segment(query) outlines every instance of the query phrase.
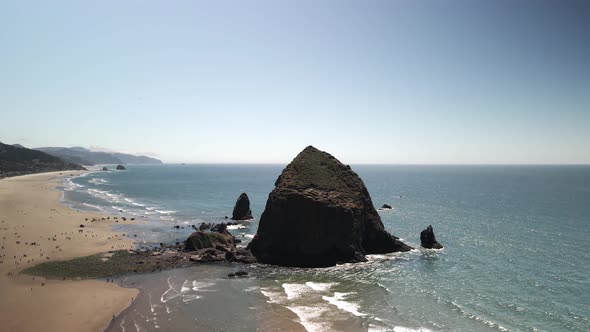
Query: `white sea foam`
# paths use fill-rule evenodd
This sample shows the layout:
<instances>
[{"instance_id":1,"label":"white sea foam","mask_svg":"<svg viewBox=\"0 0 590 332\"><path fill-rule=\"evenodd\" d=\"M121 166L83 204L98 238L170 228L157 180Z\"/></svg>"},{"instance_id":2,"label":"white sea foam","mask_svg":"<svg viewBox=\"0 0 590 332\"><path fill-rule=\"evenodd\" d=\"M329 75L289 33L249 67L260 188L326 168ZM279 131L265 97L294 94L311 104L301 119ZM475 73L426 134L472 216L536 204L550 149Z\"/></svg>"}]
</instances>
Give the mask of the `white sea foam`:
<instances>
[{"instance_id":1,"label":"white sea foam","mask_svg":"<svg viewBox=\"0 0 590 332\"><path fill-rule=\"evenodd\" d=\"M193 281L192 284L193 287L192 288L193 291L216 291L214 290L209 289L205 289L203 288L208 288L215 285L215 283L213 282L205 282Z\"/></svg>"},{"instance_id":2,"label":"white sea foam","mask_svg":"<svg viewBox=\"0 0 590 332\"><path fill-rule=\"evenodd\" d=\"M331 324L322 319L321 320L321 315L327 310L324 308L312 306L289 306L285 307L297 315L301 324L306 330L310 332L323 331L329 331L331 328Z\"/></svg>"},{"instance_id":3,"label":"white sea foam","mask_svg":"<svg viewBox=\"0 0 590 332\"><path fill-rule=\"evenodd\" d=\"M329 290L332 286L339 284L337 283L324 283L312 282L310 281L305 283L306 285L316 291L325 291Z\"/></svg>"},{"instance_id":4,"label":"white sea foam","mask_svg":"<svg viewBox=\"0 0 590 332\"><path fill-rule=\"evenodd\" d=\"M310 292L310 288L306 285L304 284L299 284L293 283L291 284L287 283L283 283L282 286L287 296L287 299L291 300L294 299L301 297L304 293Z\"/></svg>"},{"instance_id":5,"label":"white sea foam","mask_svg":"<svg viewBox=\"0 0 590 332\"><path fill-rule=\"evenodd\" d=\"M372 261L386 260L389 259L393 258L393 257L383 254L373 254L369 255L366 255L367 260L371 262Z\"/></svg>"},{"instance_id":6,"label":"white sea foam","mask_svg":"<svg viewBox=\"0 0 590 332\"><path fill-rule=\"evenodd\" d=\"M100 178L94 178L92 179L91 179L87 182L97 185L103 185L107 183L108 183L108 181Z\"/></svg>"},{"instance_id":7,"label":"white sea foam","mask_svg":"<svg viewBox=\"0 0 590 332\"><path fill-rule=\"evenodd\" d=\"M181 299L183 303L186 303L191 302L198 299L201 299L202 297L201 295L193 294L183 294Z\"/></svg>"},{"instance_id":8,"label":"white sea foam","mask_svg":"<svg viewBox=\"0 0 590 332\"><path fill-rule=\"evenodd\" d=\"M396 332L433 332L432 330L425 328L418 328L416 329L399 326L397 326L393 328L393 331Z\"/></svg>"},{"instance_id":9,"label":"white sea foam","mask_svg":"<svg viewBox=\"0 0 590 332\"><path fill-rule=\"evenodd\" d=\"M268 288L263 288L259 291L270 300L267 301L267 303L278 303L282 302L283 293L273 291Z\"/></svg>"},{"instance_id":10,"label":"white sea foam","mask_svg":"<svg viewBox=\"0 0 590 332\"><path fill-rule=\"evenodd\" d=\"M88 188L86 192L92 196L106 201L112 203L121 203L122 201L121 195L116 194L106 191L92 188Z\"/></svg>"},{"instance_id":11,"label":"white sea foam","mask_svg":"<svg viewBox=\"0 0 590 332\"><path fill-rule=\"evenodd\" d=\"M477 321L481 322L486 325L493 328L496 328L501 331L509 331L509 330L498 324L494 322L478 316L469 312L465 310L464 310L462 306L451 300L451 304L458 309L460 313L464 316L474 320Z\"/></svg>"},{"instance_id":12,"label":"white sea foam","mask_svg":"<svg viewBox=\"0 0 590 332\"><path fill-rule=\"evenodd\" d=\"M99 206L86 203L83 203L83 205L97 210L102 211L104 210L100 207Z\"/></svg>"},{"instance_id":13,"label":"white sea foam","mask_svg":"<svg viewBox=\"0 0 590 332\"><path fill-rule=\"evenodd\" d=\"M387 332L391 331L391 329L387 327L383 326L378 326L374 324L370 323L368 327L368 332Z\"/></svg>"},{"instance_id":14,"label":"white sea foam","mask_svg":"<svg viewBox=\"0 0 590 332\"><path fill-rule=\"evenodd\" d=\"M227 229L243 229L248 227L240 224L237 225L231 225L227 226Z\"/></svg>"},{"instance_id":15,"label":"white sea foam","mask_svg":"<svg viewBox=\"0 0 590 332\"><path fill-rule=\"evenodd\" d=\"M121 320L120 327L122 332L125 332L125 328L124 325L125 321L125 317L123 317L122 322Z\"/></svg>"},{"instance_id":16,"label":"white sea foam","mask_svg":"<svg viewBox=\"0 0 590 332\"><path fill-rule=\"evenodd\" d=\"M185 280L181 288L181 293L185 293L191 290L192 290L191 283L189 280Z\"/></svg>"},{"instance_id":17,"label":"white sea foam","mask_svg":"<svg viewBox=\"0 0 590 332\"><path fill-rule=\"evenodd\" d=\"M79 184L72 181L72 178L68 178L63 182L64 186L64 190L69 191L73 191L82 188L84 188L84 185Z\"/></svg>"},{"instance_id":18,"label":"white sea foam","mask_svg":"<svg viewBox=\"0 0 590 332\"><path fill-rule=\"evenodd\" d=\"M322 299L326 300L326 301L344 311L351 313L356 316L361 317L367 315L358 311L360 306L356 303L344 301L349 296L355 293L345 293L335 292L333 297L326 296L322 296Z\"/></svg>"},{"instance_id":19,"label":"white sea foam","mask_svg":"<svg viewBox=\"0 0 590 332\"><path fill-rule=\"evenodd\" d=\"M126 210L119 206L116 206L114 205L110 207L118 211L125 212L126 212Z\"/></svg>"},{"instance_id":20,"label":"white sea foam","mask_svg":"<svg viewBox=\"0 0 590 332\"><path fill-rule=\"evenodd\" d=\"M171 277L167 277L167 281L169 288L161 295L160 302L165 303L172 299L173 299L181 295L181 293L176 289L174 287L170 280Z\"/></svg>"},{"instance_id":21,"label":"white sea foam","mask_svg":"<svg viewBox=\"0 0 590 332\"><path fill-rule=\"evenodd\" d=\"M177 212L178 211L170 210L157 210L155 211L161 214L173 214Z\"/></svg>"},{"instance_id":22,"label":"white sea foam","mask_svg":"<svg viewBox=\"0 0 590 332\"><path fill-rule=\"evenodd\" d=\"M243 237L248 238L254 238L254 234L243 234Z\"/></svg>"}]
</instances>

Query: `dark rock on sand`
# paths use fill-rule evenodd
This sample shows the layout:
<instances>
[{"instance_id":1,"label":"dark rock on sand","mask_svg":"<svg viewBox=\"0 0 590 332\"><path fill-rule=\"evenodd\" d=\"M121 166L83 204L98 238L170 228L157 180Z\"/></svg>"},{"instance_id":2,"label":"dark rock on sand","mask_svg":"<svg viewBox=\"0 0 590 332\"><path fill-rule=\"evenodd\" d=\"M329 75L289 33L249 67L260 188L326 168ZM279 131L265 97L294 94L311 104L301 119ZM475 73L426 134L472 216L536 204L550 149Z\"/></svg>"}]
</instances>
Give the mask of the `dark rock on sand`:
<instances>
[{"instance_id":1,"label":"dark rock on sand","mask_svg":"<svg viewBox=\"0 0 590 332\"><path fill-rule=\"evenodd\" d=\"M210 229L212 232L216 232L224 234L231 236L231 235L227 229L227 224L225 223L219 223L221 224L216 224L211 227Z\"/></svg>"},{"instance_id":2,"label":"dark rock on sand","mask_svg":"<svg viewBox=\"0 0 590 332\"><path fill-rule=\"evenodd\" d=\"M250 264L256 262L256 259L249 250L242 248L237 248L236 245L239 241L228 231L225 222L211 227L211 231L208 232L201 230L192 233L184 244L184 251L191 253L190 260L194 262L205 262L232 261Z\"/></svg>"},{"instance_id":3,"label":"dark rock on sand","mask_svg":"<svg viewBox=\"0 0 590 332\"><path fill-rule=\"evenodd\" d=\"M228 258L231 261L239 262L247 264L251 264L256 262L256 258L254 257L250 251L244 248L235 248L237 249L232 252L231 252Z\"/></svg>"},{"instance_id":4,"label":"dark rock on sand","mask_svg":"<svg viewBox=\"0 0 590 332\"><path fill-rule=\"evenodd\" d=\"M226 261L226 252L212 248L208 248L206 249L198 250L196 253L190 256L190 261L204 263Z\"/></svg>"},{"instance_id":5,"label":"dark rock on sand","mask_svg":"<svg viewBox=\"0 0 590 332\"><path fill-rule=\"evenodd\" d=\"M213 248L225 252L232 251L235 246L234 239L231 234L226 234L218 232L210 232L196 231L191 234L185 242L185 250L190 251L197 251L202 249Z\"/></svg>"},{"instance_id":6,"label":"dark rock on sand","mask_svg":"<svg viewBox=\"0 0 590 332\"><path fill-rule=\"evenodd\" d=\"M432 249L441 249L444 247L439 243L438 243L435 237L432 226L430 224L427 228L420 233L421 246L425 248Z\"/></svg>"},{"instance_id":7,"label":"dark rock on sand","mask_svg":"<svg viewBox=\"0 0 590 332\"><path fill-rule=\"evenodd\" d=\"M116 170L126 170L126 168L122 165L117 165L116 168Z\"/></svg>"},{"instance_id":8,"label":"dark rock on sand","mask_svg":"<svg viewBox=\"0 0 590 332\"><path fill-rule=\"evenodd\" d=\"M248 197L246 193L242 193L237 200L233 210L232 217L231 219L236 220L247 220L252 219L252 214L250 208L250 202Z\"/></svg>"},{"instance_id":9,"label":"dark rock on sand","mask_svg":"<svg viewBox=\"0 0 590 332\"><path fill-rule=\"evenodd\" d=\"M234 277L240 277L247 276L249 273L245 271L240 270L236 272L228 274L227 276L231 278Z\"/></svg>"},{"instance_id":10,"label":"dark rock on sand","mask_svg":"<svg viewBox=\"0 0 590 332\"><path fill-rule=\"evenodd\" d=\"M317 267L332 266L338 263L366 261L365 254L380 254L413 249L386 231L363 182L356 173L329 154L308 145L285 169L275 183L275 188L270 194L260 221L257 233L248 247L259 262L287 266Z\"/></svg>"}]
</instances>

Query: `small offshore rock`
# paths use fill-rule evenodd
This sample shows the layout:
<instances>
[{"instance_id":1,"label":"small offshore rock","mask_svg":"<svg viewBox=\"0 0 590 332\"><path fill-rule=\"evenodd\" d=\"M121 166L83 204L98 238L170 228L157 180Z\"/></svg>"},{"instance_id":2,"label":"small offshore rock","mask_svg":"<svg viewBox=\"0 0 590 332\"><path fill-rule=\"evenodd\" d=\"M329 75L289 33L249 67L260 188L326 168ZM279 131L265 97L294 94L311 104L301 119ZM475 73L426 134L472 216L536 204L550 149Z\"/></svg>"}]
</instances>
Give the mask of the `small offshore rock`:
<instances>
[{"instance_id":1,"label":"small offshore rock","mask_svg":"<svg viewBox=\"0 0 590 332\"><path fill-rule=\"evenodd\" d=\"M250 207L250 202L248 197L246 193L242 193L238 198L235 204L232 214L232 220L247 220L252 219L252 215Z\"/></svg>"},{"instance_id":2,"label":"small offshore rock","mask_svg":"<svg viewBox=\"0 0 590 332\"><path fill-rule=\"evenodd\" d=\"M427 228L420 233L421 246L428 249L441 249L444 247L439 243L437 241L431 225L430 224Z\"/></svg>"}]
</instances>

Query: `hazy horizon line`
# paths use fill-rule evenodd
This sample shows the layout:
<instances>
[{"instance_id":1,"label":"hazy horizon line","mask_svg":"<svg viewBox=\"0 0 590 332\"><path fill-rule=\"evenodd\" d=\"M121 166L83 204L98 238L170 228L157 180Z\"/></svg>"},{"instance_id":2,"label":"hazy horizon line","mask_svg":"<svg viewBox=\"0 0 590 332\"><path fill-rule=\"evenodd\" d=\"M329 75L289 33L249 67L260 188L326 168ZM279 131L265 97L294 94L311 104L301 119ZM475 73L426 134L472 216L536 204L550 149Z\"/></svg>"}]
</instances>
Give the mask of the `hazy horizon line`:
<instances>
[{"instance_id":1,"label":"hazy horizon line","mask_svg":"<svg viewBox=\"0 0 590 332\"><path fill-rule=\"evenodd\" d=\"M347 163L342 163L346 165L371 166L590 166L590 163ZM164 162L163 160L161 165L287 165L291 162L242 162L244 163L236 162ZM142 164L144 165L159 165L157 164ZM134 164L137 165L142 165L140 164Z\"/></svg>"}]
</instances>

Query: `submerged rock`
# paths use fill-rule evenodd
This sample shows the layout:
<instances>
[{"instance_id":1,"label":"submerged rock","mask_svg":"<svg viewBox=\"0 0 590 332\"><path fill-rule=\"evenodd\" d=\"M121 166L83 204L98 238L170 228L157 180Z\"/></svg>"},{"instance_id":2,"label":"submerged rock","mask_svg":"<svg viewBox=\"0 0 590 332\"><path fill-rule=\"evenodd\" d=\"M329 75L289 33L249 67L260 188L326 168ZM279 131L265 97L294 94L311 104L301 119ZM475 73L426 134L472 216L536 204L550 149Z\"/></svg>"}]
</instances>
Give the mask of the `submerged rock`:
<instances>
[{"instance_id":1,"label":"submerged rock","mask_svg":"<svg viewBox=\"0 0 590 332\"><path fill-rule=\"evenodd\" d=\"M126 170L126 168L122 165L117 165L116 168L116 170Z\"/></svg>"},{"instance_id":2,"label":"submerged rock","mask_svg":"<svg viewBox=\"0 0 590 332\"><path fill-rule=\"evenodd\" d=\"M308 145L285 169L275 183L275 188L270 194L260 221L257 233L248 247L259 262L287 266L317 267L332 266L338 263L366 261L365 254L378 254L412 250L409 246L403 243L386 231L364 184L357 174L329 154Z\"/></svg>"},{"instance_id":3,"label":"submerged rock","mask_svg":"<svg viewBox=\"0 0 590 332\"><path fill-rule=\"evenodd\" d=\"M421 246L425 248L432 249L441 249L444 247L439 243L438 243L435 237L432 226L430 224L427 228L420 233Z\"/></svg>"},{"instance_id":4,"label":"submerged rock","mask_svg":"<svg viewBox=\"0 0 590 332\"><path fill-rule=\"evenodd\" d=\"M236 220L247 220L252 219L252 214L250 208L250 202L248 197L246 193L242 193L237 200L233 210L232 217L231 219Z\"/></svg>"},{"instance_id":5,"label":"submerged rock","mask_svg":"<svg viewBox=\"0 0 590 332\"><path fill-rule=\"evenodd\" d=\"M247 276L249 273L245 271L241 270L237 271L238 272L228 274L227 277L231 278L236 277L240 277Z\"/></svg>"}]
</instances>

